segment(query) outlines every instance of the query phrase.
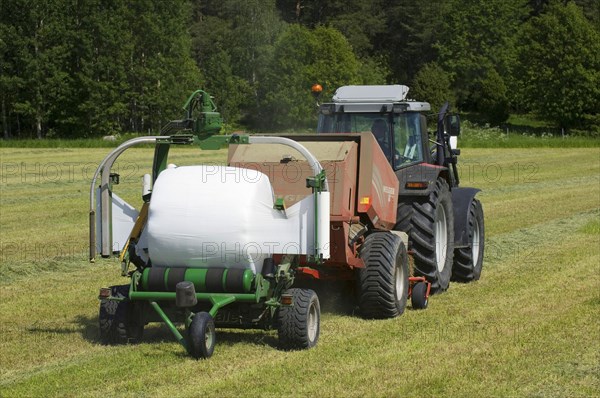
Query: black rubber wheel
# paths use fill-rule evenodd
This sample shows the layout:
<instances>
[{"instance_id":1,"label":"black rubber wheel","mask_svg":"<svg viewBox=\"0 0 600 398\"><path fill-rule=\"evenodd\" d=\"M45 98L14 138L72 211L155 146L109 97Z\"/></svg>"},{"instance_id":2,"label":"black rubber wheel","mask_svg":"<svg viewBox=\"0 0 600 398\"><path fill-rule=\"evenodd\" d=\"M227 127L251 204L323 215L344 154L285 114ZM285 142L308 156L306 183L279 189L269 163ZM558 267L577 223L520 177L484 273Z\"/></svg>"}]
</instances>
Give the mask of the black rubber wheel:
<instances>
[{"instance_id":1,"label":"black rubber wheel","mask_svg":"<svg viewBox=\"0 0 600 398\"><path fill-rule=\"evenodd\" d=\"M411 296L411 300L412 308L416 310L422 309L426 309L428 305L428 298L426 297L427 293L427 284L424 282L417 282L412 288Z\"/></svg>"},{"instance_id":2,"label":"black rubber wheel","mask_svg":"<svg viewBox=\"0 0 600 398\"><path fill-rule=\"evenodd\" d=\"M293 306L282 306L278 309L277 314L278 337L281 348L287 350L307 349L316 345L320 334L320 305L319 300L316 294L313 290L307 289L292 288L287 290L284 294L291 294L293 298Z\"/></svg>"},{"instance_id":3,"label":"black rubber wheel","mask_svg":"<svg viewBox=\"0 0 600 398\"><path fill-rule=\"evenodd\" d=\"M206 312L199 312L194 315L188 331L188 351L194 358L198 359L202 358L204 359L212 356L216 342L216 336L214 320L210 314Z\"/></svg>"},{"instance_id":4,"label":"black rubber wheel","mask_svg":"<svg viewBox=\"0 0 600 398\"><path fill-rule=\"evenodd\" d=\"M111 286L111 297L124 299L122 301L110 300L100 300L99 321L100 339L103 344L117 344L136 343L142 340L144 324L141 319L140 306L129 301L128 297L130 285Z\"/></svg>"},{"instance_id":5,"label":"black rubber wheel","mask_svg":"<svg viewBox=\"0 0 600 398\"><path fill-rule=\"evenodd\" d=\"M359 304L360 312L363 317L381 319L397 317L403 313L406 306L408 291L408 259L406 249L400 237L389 232L376 232L367 236L360 250L360 255L366 267L360 270L358 278Z\"/></svg>"},{"instance_id":6,"label":"black rubber wheel","mask_svg":"<svg viewBox=\"0 0 600 398\"><path fill-rule=\"evenodd\" d=\"M427 198L419 199L413 197L404 201L401 200L398 206L396 230L406 232L409 236L409 247L412 251L414 260L414 275L425 277L431 284L431 293L442 292L448 288L452 271L454 251L454 229L453 208L451 196L447 182L442 179L438 179L434 188Z\"/></svg>"},{"instance_id":7,"label":"black rubber wheel","mask_svg":"<svg viewBox=\"0 0 600 398\"><path fill-rule=\"evenodd\" d=\"M470 205L467 222L469 246L465 248L456 248L454 252L454 259L452 279L459 282L470 282L475 280L479 280L482 271L484 252L484 242L485 232L483 208L477 199L473 199Z\"/></svg>"}]
</instances>

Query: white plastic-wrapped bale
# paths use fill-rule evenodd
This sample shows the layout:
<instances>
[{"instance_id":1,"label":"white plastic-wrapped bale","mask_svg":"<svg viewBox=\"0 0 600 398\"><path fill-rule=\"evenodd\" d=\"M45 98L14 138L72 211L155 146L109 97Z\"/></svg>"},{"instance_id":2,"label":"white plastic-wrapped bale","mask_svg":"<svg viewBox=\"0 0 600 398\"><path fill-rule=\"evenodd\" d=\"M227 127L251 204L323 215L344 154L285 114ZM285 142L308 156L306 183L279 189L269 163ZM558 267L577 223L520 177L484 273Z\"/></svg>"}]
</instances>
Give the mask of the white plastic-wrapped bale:
<instances>
[{"instance_id":1,"label":"white plastic-wrapped bale","mask_svg":"<svg viewBox=\"0 0 600 398\"><path fill-rule=\"evenodd\" d=\"M154 266L187 267L219 267L251 269L255 272L260 272L265 258L274 254L310 254L314 249L314 200L311 195L283 212L273 208L274 199L271 185L267 175L254 170L232 167L204 165L171 168L163 171L156 180L153 188L146 231L149 258ZM319 246L324 258L329 258L329 193L325 192L319 194L319 212L323 222L319 222Z\"/></svg>"}]
</instances>

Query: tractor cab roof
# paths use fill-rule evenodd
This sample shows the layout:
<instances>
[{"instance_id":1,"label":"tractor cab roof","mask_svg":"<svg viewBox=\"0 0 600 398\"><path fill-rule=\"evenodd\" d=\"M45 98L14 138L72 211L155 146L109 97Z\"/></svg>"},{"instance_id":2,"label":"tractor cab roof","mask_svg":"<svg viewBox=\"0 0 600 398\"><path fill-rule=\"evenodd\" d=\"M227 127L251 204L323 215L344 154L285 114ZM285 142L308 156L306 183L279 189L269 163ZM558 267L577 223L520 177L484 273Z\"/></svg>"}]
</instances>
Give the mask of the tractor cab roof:
<instances>
[{"instance_id":1,"label":"tractor cab roof","mask_svg":"<svg viewBox=\"0 0 600 398\"><path fill-rule=\"evenodd\" d=\"M329 110L333 112L383 112L428 111L431 109L430 104L425 102L419 102L407 99L409 87L402 85L352 85L339 87L336 91L333 97L334 104L323 104L329 105L325 111ZM335 105L335 110L331 109L331 105Z\"/></svg>"}]
</instances>

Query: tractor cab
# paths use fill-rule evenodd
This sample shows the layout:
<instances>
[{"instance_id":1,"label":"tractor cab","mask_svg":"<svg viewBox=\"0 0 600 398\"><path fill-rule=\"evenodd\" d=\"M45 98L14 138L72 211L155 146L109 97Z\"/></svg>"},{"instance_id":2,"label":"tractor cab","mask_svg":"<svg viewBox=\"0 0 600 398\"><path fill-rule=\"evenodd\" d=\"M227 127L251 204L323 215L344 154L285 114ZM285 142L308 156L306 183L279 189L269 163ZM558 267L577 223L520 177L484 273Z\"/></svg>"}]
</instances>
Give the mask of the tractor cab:
<instances>
[{"instance_id":1,"label":"tractor cab","mask_svg":"<svg viewBox=\"0 0 600 398\"><path fill-rule=\"evenodd\" d=\"M411 101L407 100L408 87L401 85L389 86L344 86L339 88L333 97L333 102L320 105L319 110L318 133L352 133L369 132L373 133L386 157L395 170L419 163L431 163L426 118L421 112L430 110L430 103Z\"/></svg>"}]
</instances>

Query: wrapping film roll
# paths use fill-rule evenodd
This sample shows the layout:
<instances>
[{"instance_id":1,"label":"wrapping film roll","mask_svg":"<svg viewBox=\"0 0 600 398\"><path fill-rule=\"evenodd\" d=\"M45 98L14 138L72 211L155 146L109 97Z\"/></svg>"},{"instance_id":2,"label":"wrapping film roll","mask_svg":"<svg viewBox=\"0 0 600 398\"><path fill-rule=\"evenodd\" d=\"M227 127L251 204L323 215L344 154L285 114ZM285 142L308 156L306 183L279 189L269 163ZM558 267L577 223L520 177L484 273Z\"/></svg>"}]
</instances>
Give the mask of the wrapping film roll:
<instances>
[{"instance_id":1,"label":"wrapping film roll","mask_svg":"<svg viewBox=\"0 0 600 398\"><path fill-rule=\"evenodd\" d=\"M147 244L148 253L153 265L160 266L248 268L260 273L265 258L274 254L314 254L314 228L314 196L310 195L284 211L274 209L273 191L268 177L263 173L250 169L222 166L205 165L177 167L164 170L158 177L153 188L147 225L142 238ZM318 246L324 259L329 258L329 230L330 198L329 192L322 192L318 194Z\"/></svg>"}]
</instances>

